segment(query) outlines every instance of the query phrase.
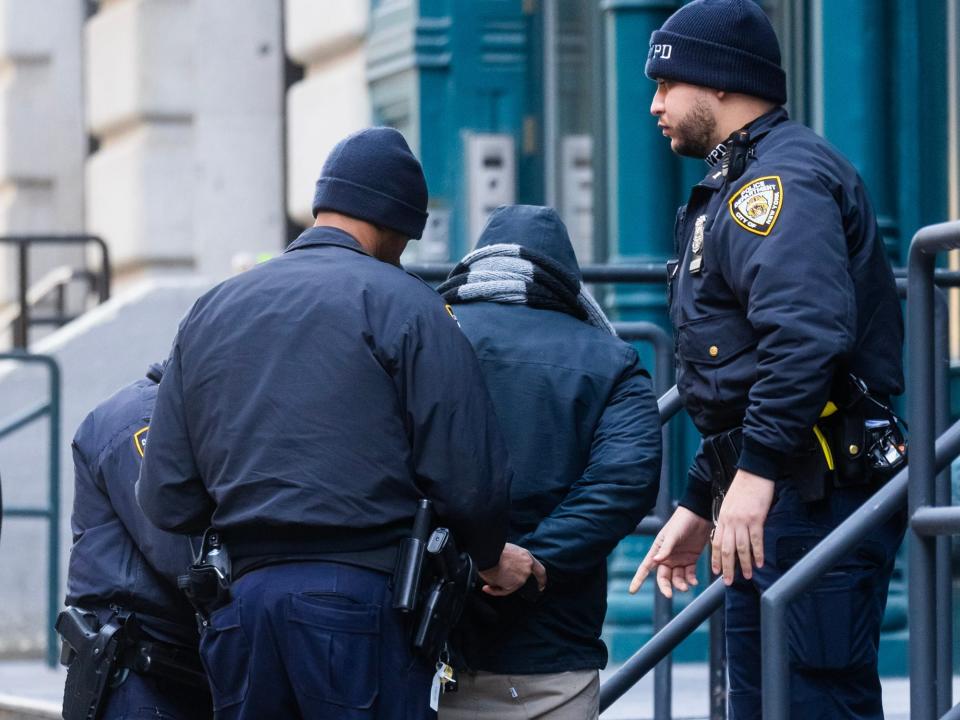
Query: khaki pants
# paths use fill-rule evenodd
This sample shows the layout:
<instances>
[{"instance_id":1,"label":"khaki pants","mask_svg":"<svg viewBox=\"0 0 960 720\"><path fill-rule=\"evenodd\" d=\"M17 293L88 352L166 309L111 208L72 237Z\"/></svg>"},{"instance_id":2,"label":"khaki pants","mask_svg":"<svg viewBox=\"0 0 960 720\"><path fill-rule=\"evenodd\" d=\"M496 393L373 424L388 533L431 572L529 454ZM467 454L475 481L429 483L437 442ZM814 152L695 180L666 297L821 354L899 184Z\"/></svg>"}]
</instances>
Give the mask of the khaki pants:
<instances>
[{"instance_id":1,"label":"khaki pants","mask_svg":"<svg viewBox=\"0 0 960 720\"><path fill-rule=\"evenodd\" d=\"M599 673L595 670L546 674L520 675L503 675L488 673L458 673L458 692L444 694L440 699L439 720L594 720L598 719L599 693Z\"/></svg>"}]
</instances>

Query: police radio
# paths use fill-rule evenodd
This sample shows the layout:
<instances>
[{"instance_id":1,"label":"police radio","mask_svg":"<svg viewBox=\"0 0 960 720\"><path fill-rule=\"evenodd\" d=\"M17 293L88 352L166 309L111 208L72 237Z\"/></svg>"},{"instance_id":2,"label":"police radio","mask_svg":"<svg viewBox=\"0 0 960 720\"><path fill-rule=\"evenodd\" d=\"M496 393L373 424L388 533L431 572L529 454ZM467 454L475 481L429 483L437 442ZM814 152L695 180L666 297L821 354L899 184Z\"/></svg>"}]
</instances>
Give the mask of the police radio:
<instances>
[{"instance_id":1,"label":"police radio","mask_svg":"<svg viewBox=\"0 0 960 720\"><path fill-rule=\"evenodd\" d=\"M734 181L740 177L744 173L749 155L750 145L750 136L748 131L744 130L739 130L734 133L729 154L726 157L724 165L726 172L724 173L728 181Z\"/></svg>"}]
</instances>

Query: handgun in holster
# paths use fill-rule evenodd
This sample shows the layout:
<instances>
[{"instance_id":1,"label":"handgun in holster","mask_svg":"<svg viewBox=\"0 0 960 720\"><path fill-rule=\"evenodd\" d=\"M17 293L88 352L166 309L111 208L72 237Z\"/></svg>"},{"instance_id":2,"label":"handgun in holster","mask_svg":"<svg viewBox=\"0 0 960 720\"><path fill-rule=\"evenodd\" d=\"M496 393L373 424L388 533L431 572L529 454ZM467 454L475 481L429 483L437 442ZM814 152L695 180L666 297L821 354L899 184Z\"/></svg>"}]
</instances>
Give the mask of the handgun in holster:
<instances>
[{"instance_id":1,"label":"handgun in holster","mask_svg":"<svg viewBox=\"0 0 960 720\"><path fill-rule=\"evenodd\" d=\"M123 631L128 615L116 614L101 625L95 613L74 607L67 607L57 618L55 626L63 641L60 662L68 668L64 690L63 720L97 720L105 703L107 690L116 675L118 658L123 648Z\"/></svg>"},{"instance_id":2,"label":"handgun in holster","mask_svg":"<svg viewBox=\"0 0 960 720\"><path fill-rule=\"evenodd\" d=\"M444 649L452 629L460 619L467 596L475 584L477 575L474 562L468 554L458 552L451 532L446 528L438 528L433 531L426 548L427 558L433 570L433 579L427 589L414 635L413 644L415 650L425 658L436 659Z\"/></svg>"},{"instance_id":3,"label":"handgun in holster","mask_svg":"<svg viewBox=\"0 0 960 720\"><path fill-rule=\"evenodd\" d=\"M402 543L393 577L393 595L392 608L410 616L413 634L412 643L415 651L431 662L435 662L445 648L450 632L460 617L465 600L476 579L476 569L469 554L458 552L451 532L446 528L431 529L434 520L431 501L422 498L418 503L411 534Z\"/></svg>"},{"instance_id":4,"label":"handgun in holster","mask_svg":"<svg viewBox=\"0 0 960 720\"><path fill-rule=\"evenodd\" d=\"M229 555L218 532L212 528L208 528L203 535L200 549L186 574L178 577L178 587L186 596L196 611L198 624L201 632L209 622L210 613L230 602L231 566Z\"/></svg>"},{"instance_id":5,"label":"handgun in holster","mask_svg":"<svg viewBox=\"0 0 960 720\"><path fill-rule=\"evenodd\" d=\"M825 496L827 480L833 471L833 461L830 447L818 426L814 426L814 433L806 449L792 458L787 477L796 488L802 502L811 502L819 500ZM710 470L713 500L711 517L716 524L723 500L737 472L743 444L742 426L704 438L703 445Z\"/></svg>"}]
</instances>

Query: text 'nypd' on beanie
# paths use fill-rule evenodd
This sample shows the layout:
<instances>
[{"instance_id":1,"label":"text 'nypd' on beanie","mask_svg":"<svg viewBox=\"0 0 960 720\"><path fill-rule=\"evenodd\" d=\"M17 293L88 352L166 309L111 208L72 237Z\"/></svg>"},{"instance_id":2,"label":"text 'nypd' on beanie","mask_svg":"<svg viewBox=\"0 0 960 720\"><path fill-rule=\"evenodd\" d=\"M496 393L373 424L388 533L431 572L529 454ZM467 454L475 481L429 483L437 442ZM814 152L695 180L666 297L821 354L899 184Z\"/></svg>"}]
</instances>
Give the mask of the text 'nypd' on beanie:
<instances>
[{"instance_id":1,"label":"text 'nypd' on beanie","mask_svg":"<svg viewBox=\"0 0 960 720\"><path fill-rule=\"evenodd\" d=\"M661 28L652 34L645 73L649 78L679 81L716 89L747 94L782 104L786 102L786 77L782 68L779 44L774 30L767 16L754 0L695 0L683 6L667 19Z\"/></svg>"},{"instance_id":2,"label":"text 'nypd' on beanie","mask_svg":"<svg viewBox=\"0 0 960 720\"><path fill-rule=\"evenodd\" d=\"M393 128L375 127L357 132L340 141L328 155L318 179L312 208L314 217L322 210L339 212L352 217L395 230L410 238L421 238L428 214L427 210L428 192L421 164L413 154L402 134Z\"/></svg>"}]
</instances>

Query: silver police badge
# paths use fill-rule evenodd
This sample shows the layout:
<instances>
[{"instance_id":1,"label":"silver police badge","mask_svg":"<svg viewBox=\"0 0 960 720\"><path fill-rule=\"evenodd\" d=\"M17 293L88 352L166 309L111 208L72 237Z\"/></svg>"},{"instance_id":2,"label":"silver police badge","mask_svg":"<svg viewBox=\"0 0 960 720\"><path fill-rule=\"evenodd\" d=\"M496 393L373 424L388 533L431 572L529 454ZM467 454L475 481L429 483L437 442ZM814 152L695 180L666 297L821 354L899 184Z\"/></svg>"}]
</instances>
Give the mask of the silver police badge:
<instances>
[{"instance_id":1,"label":"silver police badge","mask_svg":"<svg viewBox=\"0 0 960 720\"><path fill-rule=\"evenodd\" d=\"M696 219L695 224L691 250L695 254L699 254L702 252L704 239L704 227L707 216L705 215L701 215Z\"/></svg>"},{"instance_id":2,"label":"silver police badge","mask_svg":"<svg viewBox=\"0 0 960 720\"><path fill-rule=\"evenodd\" d=\"M782 184L779 176L768 176L753 180L743 186L729 199L729 208L731 215L738 225L749 231L765 237L770 234L778 218L782 203Z\"/></svg>"}]
</instances>

